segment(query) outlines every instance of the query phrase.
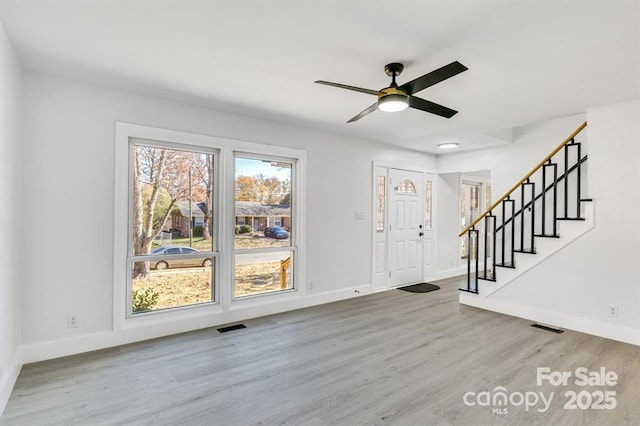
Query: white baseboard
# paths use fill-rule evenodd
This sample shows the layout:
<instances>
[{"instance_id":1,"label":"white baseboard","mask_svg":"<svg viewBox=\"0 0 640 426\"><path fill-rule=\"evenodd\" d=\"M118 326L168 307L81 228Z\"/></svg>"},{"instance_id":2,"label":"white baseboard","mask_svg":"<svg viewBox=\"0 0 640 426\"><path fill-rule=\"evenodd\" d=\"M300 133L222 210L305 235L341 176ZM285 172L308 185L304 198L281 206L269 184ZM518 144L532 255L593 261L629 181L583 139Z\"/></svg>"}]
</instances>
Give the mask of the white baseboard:
<instances>
[{"instance_id":1,"label":"white baseboard","mask_svg":"<svg viewBox=\"0 0 640 426\"><path fill-rule=\"evenodd\" d=\"M365 295L373 292L373 286L368 284L355 286L331 292L314 294L309 292L303 297L284 298L274 302L235 307L231 310L211 315L203 315L171 323L164 322L158 323L149 322L148 325L133 327L115 331L111 330L97 333L24 345L21 348L22 360L24 364L41 361L142 341L221 325L323 304Z\"/></svg>"},{"instance_id":2,"label":"white baseboard","mask_svg":"<svg viewBox=\"0 0 640 426\"><path fill-rule=\"evenodd\" d=\"M460 276L468 274L467 273L467 268L466 266L462 266L460 267L454 268L446 270L438 271L435 276L434 280L437 280L451 278Z\"/></svg>"},{"instance_id":3,"label":"white baseboard","mask_svg":"<svg viewBox=\"0 0 640 426\"><path fill-rule=\"evenodd\" d=\"M558 312L536 307L518 304L494 298L483 298L473 294L461 293L459 297L460 303L466 305L525 319L559 328L572 330L635 345L640 345L640 329L628 327L567 314L563 312Z\"/></svg>"},{"instance_id":4,"label":"white baseboard","mask_svg":"<svg viewBox=\"0 0 640 426\"><path fill-rule=\"evenodd\" d=\"M13 359L11 361L0 378L0 418L3 414L6 406L16 382L22 367L22 363L20 361L20 350L18 349L14 355Z\"/></svg>"}]
</instances>

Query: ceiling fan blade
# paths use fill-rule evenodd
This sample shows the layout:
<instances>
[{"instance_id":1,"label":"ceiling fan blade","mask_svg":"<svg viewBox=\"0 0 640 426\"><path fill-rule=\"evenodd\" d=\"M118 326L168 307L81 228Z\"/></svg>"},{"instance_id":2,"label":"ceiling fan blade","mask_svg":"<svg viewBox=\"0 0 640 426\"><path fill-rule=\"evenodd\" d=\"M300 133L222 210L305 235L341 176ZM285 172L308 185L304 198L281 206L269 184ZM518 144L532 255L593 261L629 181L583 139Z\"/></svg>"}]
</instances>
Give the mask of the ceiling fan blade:
<instances>
[{"instance_id":1,"label":"ceiling fan blade","mask_svg":"<svg viewBox=\"0 0 640 426\"><path fill-rule=\"evenodd\" d=\"M457 61L451 63L424 75L404 84L399 87L399 89L410 95L414 94L424 89L456 75L468 69L468 68Z\"/></svg>"},{"instance_id":2,"label":"ceiling fan blade","mask_svg":"<svg viewBox=\"0 0 640 426\"><path fill-rule=\"evenodd\" d=\"M377 96L378 95L378 91L369 89L362 88L336 83L326 81L318 80L314 82L316 83L331 86L345 89Z\"/></svg>"},{"instance_id":3,"label":"ceiling fan blade","mask_svg":"<svg viewBox=\"0 0 640 426\"><path fill-rule=\"evenodd\" d=\"M346 122L349 123L354 122L367 115L377 110L378 105L377 102L376 102Z\"/></svg>"},{"instance_id":4,"label":"ceiling fan blade","mask_svg":"<svg viewBox=\"0 0 640 426\"><path fill-rule=\"evenodd\" d=\"M409 103L410 107L434 114L447 118L450 118L459 112L430 101L429 101L413 96L409 97Z\"/></svg>"}]
</instances>

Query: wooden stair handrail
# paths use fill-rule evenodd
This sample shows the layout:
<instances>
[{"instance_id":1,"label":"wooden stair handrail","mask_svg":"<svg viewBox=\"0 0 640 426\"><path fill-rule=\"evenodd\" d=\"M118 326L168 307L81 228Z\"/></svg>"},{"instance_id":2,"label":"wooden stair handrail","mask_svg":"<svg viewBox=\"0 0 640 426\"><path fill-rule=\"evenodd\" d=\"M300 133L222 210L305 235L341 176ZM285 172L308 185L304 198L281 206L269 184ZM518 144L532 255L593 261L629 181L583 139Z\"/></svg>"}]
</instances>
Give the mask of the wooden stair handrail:
<instances>
[{"instance_id":1,"label":"wooden stair handrail","mask_svg":"<svg viewBox=\"0 0 640 426\"><path fill-rule=\"evenodd\" d=\"M553 150L528 173L520 180L508 191L479 216L469 225L457 235L461 237L464 235L478 223L488 214L494 209L505 199L509 196L537 171L566 145L572 140L587 126L587 122L585 121L560 144Z\"/></svg>"}]
</instances>

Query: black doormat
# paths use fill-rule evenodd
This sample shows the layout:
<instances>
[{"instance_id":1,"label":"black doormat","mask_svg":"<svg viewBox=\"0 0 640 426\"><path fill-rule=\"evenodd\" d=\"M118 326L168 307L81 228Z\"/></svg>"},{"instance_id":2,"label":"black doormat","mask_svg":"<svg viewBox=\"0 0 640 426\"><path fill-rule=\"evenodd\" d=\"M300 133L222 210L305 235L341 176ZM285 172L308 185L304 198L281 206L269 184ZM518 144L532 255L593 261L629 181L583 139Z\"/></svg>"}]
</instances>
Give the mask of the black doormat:
<instances>
[{"instance_id":1,"label":"black doormat","mask_svg":"<svg viewBox=\"0 0 640 426\"><path fill-rule=\"evenodd\" d=\"M440 287L436 285L428 283L418 283L420 284L416 284L397 288L400 290L402 290L415 293L424 293L433 291L441 289L440 288Z\"/></svg>"}]
</instances>

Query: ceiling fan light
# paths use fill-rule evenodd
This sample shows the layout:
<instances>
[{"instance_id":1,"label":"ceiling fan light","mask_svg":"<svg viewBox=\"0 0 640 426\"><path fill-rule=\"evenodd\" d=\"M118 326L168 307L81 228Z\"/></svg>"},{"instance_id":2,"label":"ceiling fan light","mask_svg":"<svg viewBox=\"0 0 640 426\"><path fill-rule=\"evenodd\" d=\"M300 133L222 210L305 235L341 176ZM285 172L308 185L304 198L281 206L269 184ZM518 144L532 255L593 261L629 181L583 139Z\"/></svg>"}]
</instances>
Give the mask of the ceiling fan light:
<instances>
[{"instance_id":1,"label":"ceiling fan light","mask_svg":"<svg viewBox=\"0 0 640 426\"><path fill-rule=\"evenodd\" d=\"M450 149L454 149L458 147L460 145L457 143L453 142L450 142L446 143L442 143L438 145L438 148L441 149L445 150Z\"/></svg>"},{"instance_id":2,"label":"ceiling fan light","mask_svg":"<svg viewBox=\"0 0 640 426\"><path fill-rule=\"evenodd\" d=\"M378 109L385 112L397 112L402 111L408 108L409 106L408 96L406 96L399 94L391 94L383 97L379 99L378 104Z\"/></svg>"}]
</instances>

